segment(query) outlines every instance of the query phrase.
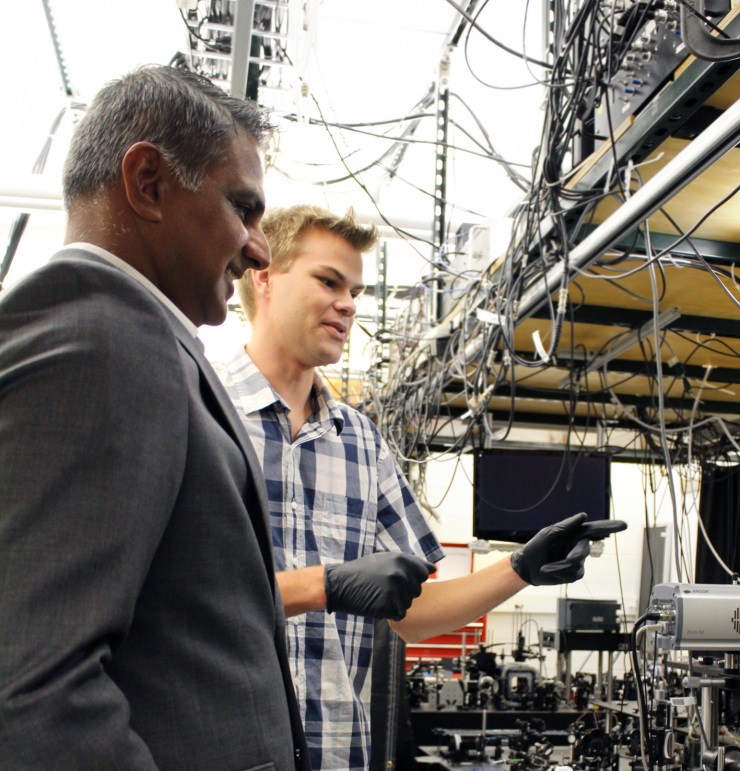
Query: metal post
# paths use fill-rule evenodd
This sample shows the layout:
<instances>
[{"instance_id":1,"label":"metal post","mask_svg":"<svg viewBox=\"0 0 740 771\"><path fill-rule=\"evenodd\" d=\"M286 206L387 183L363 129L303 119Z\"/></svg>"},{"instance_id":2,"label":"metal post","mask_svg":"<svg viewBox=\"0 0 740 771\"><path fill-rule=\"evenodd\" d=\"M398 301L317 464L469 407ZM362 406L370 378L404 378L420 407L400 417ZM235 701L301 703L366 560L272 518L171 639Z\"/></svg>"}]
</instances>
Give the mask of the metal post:
<instances>
[{"instance_id":1,"label":"metal post","mask_svg":"<svg viewBox=\"0 0 740 771\"><path fill-rule=\"evenodd\" d=\"M598 650L597 669L597 691L599 699L603 699L603 652Z\"/></svg>"},{"instance_id":2,"label":"metal post","mask_svg":"<svg viewBox=\"0 0 740 771\"><path fill-rule=\"evenodd\" d=\"M387 269L387 243L384 239L378 245L376 252L376 321L378 331L386 329L387 324L387 306L388 292ZM376 358L374 363L376 383L384 382L384 366L390 362L390 345L386 342L380 342L380 340L388 340L387 336L379 334L379 340L376 350Z\"/></svg>"},{"instance_id":3,"label":"metal post","mask_svg":"<svg viewBox=\"0 0 740 771\"><path fill-rule=\"evenodd\" d=\"M408 148L409 144L401 142L395 142L389 149L389 153L394 152L393 158L388 167L387 172L390 179L393 179L404 158ZM422 113L427 111L431 106L435 96L435 86L433 82L428 92L418 105L418 111ZM421 122L421 119L416 119L408 123L400 135L404 139L412 137Z\"/></svg>"},{"instance_id":4,"label":"metal post","mask_svg":"<svg viewBox=\"0 0 740 771\"><path fill-rule=\"evenodd\" d=\"M718 746L719 742L719 713L718 709L719 691L718 687L714 686L702 687L701 694L701 708L702 712L701 717L709 745L705 746L702 738L702 757L706 750Z\"/></svg>"},{"instance_id":5,"label":"metal post","mask_svg":"<svg viewBox=\"0 0 740 771\"><path fill-rule=\"evenodd\" d=\"M461 676L461 680L464 689L465 685L464 683L466 670L467 640L467 633L463 631L462 633L461 652L460 666Z\"/></svg>"},{"instance_id":6,"label":"metal post","mask_svg":"<svg viewBox=\"0 0 740 771\"><path fill-rule=\"evenodd\" d=\"M385 328L387 323L387 302L388 294L387 271L387 243L384 239L377 247L376 258L376 267L377 275L376 288L377 320L378 324L381 328Z\"/></svg>"},{"instance_id":7,"label":"metal post","mask_svg":"<svg viewBox=\"0 0 740 771\"><path fill-rule=\"evenodd\" d=\"M74 91L62 50L49 0L42 0L43 5L61 78L63 91L66 97L70 98L74 96ZM30 217L29 212L23 212L16 217L10 229L10 236L7 248L0 266L0 292L7 276ZM43 174L50 146L53 138L67 109L62 109L53 123L51 127L43 149L33 168L32 173L36 175ZM45 205L38 205L33 208L58 208L46 202Z\"/></svg>"},{"instance_id":8,"label":"metal post","mask_svg":"<svg viewBox=\"0 0 740 771\"><path fill-rule=\"evenodd\" d=\"M436 139L435 168L433 234L433 248L432 261L436 260L446 239L446 203L447 191L446 187L447 175L449 112L449 88L450 54L453 48L449 47L440 62L438 74L436 94ZM437 321L441 318L442 308L442 303L438 301L439 295L432 293L432 306L430 316L432 321ZM438 282L439 288L443 287L442 278Z\"/></svg>"},{"instance_id":9,"label":"metal post","mask_svg":"<svg viewBox=\"0 0 740 771\"><path fill-rule=\"evenodd\" d=\"M606 700L610 705L613 697L613 655L610 651L608 654L607 671L607 683ZM613 713L611 709L608 709L606 716L606 730L609 734L611 730Z\"/></svg>"},{"instance_id":10,"label":"metal post","mask_svg":"<svg viewBox=\"0 0 740 771\"><path fill-rule=\"evenodd\" d=\"M232 40L230 90L230 96L237 98L244 99L246 94L249 59L251 51L252 34L255 0L235 0L235 11L234 32Z\"/></svg>"},{"instance_id":11,"label":"metal post","mask_svg":"<svg viewBox=\"0 0 740 771\"><path fill-rule=\"evenodd\" d=\"M485 749L487 726L487 705L483 703L482 708L482 755L481 760L485 760Z\"/></svg>"},{"instance_id":12,"label":"metal post","mask_svg":"<svg viewBox=\"0 0 740 771\"><path fill-rule=\"evenodd\" d=\"M349 404L350 358L350 335L349 333L342 351L341 364L341 383L340 398L345 404Z\"/></svg>"},{"instance_id":13,"label":"metal post","mask_svg":"<svg viewBox=\"0 0 740 771\"><path fill-rule=\"evenodd\" d=\"M51 7L50 0L42 0L43 6L52 40L53 46L59 69L64 93L66 97L74 97L74 92L65 60L62 51Z\"/></svg>"},{"instance_id":14,"label":"metal post","mask_svg":"<svg viewBox=\"0 0 740 771\"><path fill-rule=\"evenodd\" d=\"M566 679L566 655L560 650L559 641L556 636L557 643L555 646L556 652L556 678L564 683ZM559 636L560 632L557 632L556 635Z\"/></svg>"},{"instance_id":15,"label":"metal post","mask_svg":"<svg viewBox=\"0 0 740 771\"><path fill-rule=\"evenodd\" d=\"M448 54L442 58L439 68L439 76L437 88L436 115L436 140L441 143L436 145L435 194L433 228L433 238L437 252L444 242L446 237L446 185L447 171L449 115L449 77L450 59Z\"/></svg>"}]
</instances>

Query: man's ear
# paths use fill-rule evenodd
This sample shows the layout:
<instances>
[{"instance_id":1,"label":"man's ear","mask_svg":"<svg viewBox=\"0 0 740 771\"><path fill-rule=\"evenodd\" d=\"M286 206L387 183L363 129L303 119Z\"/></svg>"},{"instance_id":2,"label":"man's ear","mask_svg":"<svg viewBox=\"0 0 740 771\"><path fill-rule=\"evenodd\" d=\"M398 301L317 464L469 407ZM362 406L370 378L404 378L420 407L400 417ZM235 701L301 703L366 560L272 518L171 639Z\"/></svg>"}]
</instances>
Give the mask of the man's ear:
<instances>
[{"instance_id":1,"label":"man's ear","mask_svg":"<svg viewBox=\"0 0 740 771\"><path fill-rule=\"evenodd\" d=\"M171 180L170 170L158 148L149 142L137 142L128 149L122 161L122 174L127 200L132 209L140 216L150 222L161 222L163 217L162 195Z\"/></svg>"},{"instance_id":2,"label":"man's ear","mask_svg":"<svg viewBox=\"0 0 740 771\"><path fill-rule=\"evenodd\" d=\"M251 269L251 276L255 295L265 298L269 297L271 283L270 285L271 274L270 269L268 268L264 270Z\"/></svg>"}]
</instances>

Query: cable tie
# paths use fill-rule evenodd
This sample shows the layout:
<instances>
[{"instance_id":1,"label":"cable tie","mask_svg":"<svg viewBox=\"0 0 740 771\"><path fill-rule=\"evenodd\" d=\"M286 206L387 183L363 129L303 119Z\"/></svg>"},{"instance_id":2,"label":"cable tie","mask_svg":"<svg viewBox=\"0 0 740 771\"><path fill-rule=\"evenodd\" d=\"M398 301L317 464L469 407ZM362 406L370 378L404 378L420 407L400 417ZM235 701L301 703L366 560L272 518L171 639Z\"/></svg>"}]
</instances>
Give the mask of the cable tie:
<instances>
[{"instance_id":1,"label":"cable tie","mask_svg":"<svg viewBox=\"0 0 740 771\"><path fill-rule=\"evenodd\" d=\"M539 330L535 330L532 334L532 339L535 346L537 352L544 363L549 363L550 357L544 347L540 335Z\"/></svg>"}]
</instances>

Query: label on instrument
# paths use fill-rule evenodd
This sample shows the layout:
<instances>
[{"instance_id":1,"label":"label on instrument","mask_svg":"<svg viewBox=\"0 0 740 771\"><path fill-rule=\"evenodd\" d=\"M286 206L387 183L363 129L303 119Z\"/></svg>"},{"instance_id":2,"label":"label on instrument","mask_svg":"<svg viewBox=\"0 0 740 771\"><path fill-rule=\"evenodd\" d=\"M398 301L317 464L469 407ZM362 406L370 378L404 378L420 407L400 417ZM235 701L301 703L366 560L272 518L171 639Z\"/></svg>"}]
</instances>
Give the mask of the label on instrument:
<instances>
[{"instance_id":1,"label":"label on instrument","mask_svg":"<svg viewBox=\"0 0 740 771\"><path fill-rule=\"evenodd\" d=\"M477 307L476 311L476 315L479 320L486 323L494 325L501 325L503 321L500 315Z\"/></svg>"}]
</instances>

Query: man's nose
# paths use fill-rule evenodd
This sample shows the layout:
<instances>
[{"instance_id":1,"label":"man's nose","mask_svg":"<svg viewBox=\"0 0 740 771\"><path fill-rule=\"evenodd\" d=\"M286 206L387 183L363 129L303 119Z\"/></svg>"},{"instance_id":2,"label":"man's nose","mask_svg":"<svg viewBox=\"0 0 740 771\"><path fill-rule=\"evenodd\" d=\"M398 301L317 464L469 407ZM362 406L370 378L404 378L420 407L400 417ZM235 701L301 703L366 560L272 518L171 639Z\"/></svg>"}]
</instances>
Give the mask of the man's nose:
<instances>
[{"instance_id":1,"label":"man's nose","mask_svg":"<svg viewBox=\"0 0 740 771\"><path fill-rule=\"evenodd\" d=\"M342 293L336 304L338 310L351 318L355 315L357 311L356 300L349 291Z\"/></svg>"},{"instance_id":2,"label":"man's nose","mask_svg":"<svg viewBox=\"0 0 740 771\"><path fill-rule=\"evenodd\" d=\"M271 252L269 244L264 234L261 229L249 229L249 237L247 242L243 248L243 255L249 266L247 267L258 270L263 270L269 267L271 259Z\"/></svg>"}]
</instances>

